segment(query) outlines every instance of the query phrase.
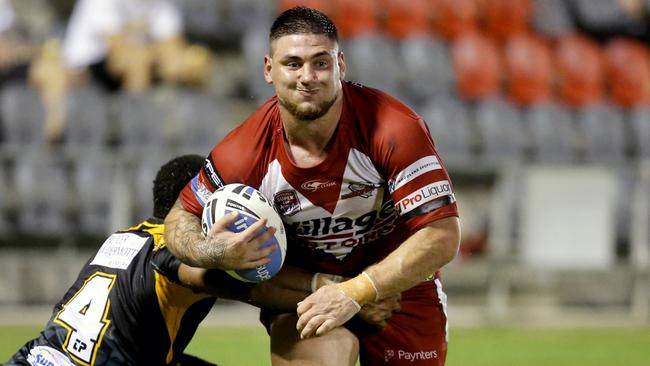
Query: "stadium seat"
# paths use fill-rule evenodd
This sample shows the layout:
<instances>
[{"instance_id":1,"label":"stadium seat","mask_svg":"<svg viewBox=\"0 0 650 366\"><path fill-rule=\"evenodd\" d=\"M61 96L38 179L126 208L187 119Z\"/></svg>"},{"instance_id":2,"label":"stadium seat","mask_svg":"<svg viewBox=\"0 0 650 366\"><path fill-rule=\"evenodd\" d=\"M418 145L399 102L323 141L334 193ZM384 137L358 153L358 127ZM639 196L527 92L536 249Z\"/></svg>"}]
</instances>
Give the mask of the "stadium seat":
<instances>
[{"instance_id":1,"label":"stadium seat","mask_svg":"<svg viewBox=\"0 0 650 366\"><path fill-rule=\"evenodd\" d=\"M430 0L434 33L447 40L452 40L464 34L475 31L477 27L478 11L477 0Z\"/></svg>"},{"instance_id":2,"label":"stadium seat","mask_svg":"<svg viewBox=\"0 0 650 366\"><path fill-rule=\"evenodd\" d=\"M229 9L227 19L227 23L231 31L236 37L240 37L251 28L256 27L261 27L266 28L266 33L268 36L268 31L276 14L277 9L275 1L251 0L225 0Z\"/></svg>"},{"instance_id":3,"label":"stadium seat","mask_svg":"<svg viewBox=\"0 0 650 366\"><path fill-rule=\"evenodd\" d=\"M496 44L491 39L480 33L467 33L457 38L451 46L453 63L456 76L458 94L464 98L470 100L475 100L495 95L499 93L502 76L502 69L499 51Z\"/></svg>"},{"instance_id":4,"label":"stadium seat","mask_svg":"<svg viewBox=\"0 0 650 366\"><path fill-rule=\"evenodd\" d=\"M102 91L96 87L92 86L83 87L72 90L66 98L66 120L64 136L64 142L66 147L89 146L101 147L106 145L109 139L110 131L108 96Z\"/></svg>"},{"instance_id":5,"label":"stadium seat","mask_svg":"<svg viewBox=\"0 0 650 366\"><path fill-rule=\"evenodd\" d=\"M650 159L650 106L641 106L633 108L628 112L627 123L631 130L633 149L637 157L645 160Z\"/></svg>"},{"instance_id":6,"label":"stadium seat","mask_svg":"<svg viewBox=\"0 0 650 366\"><path fill-rule=\"evenodd\" d=\"M137 95L120 94L115 99L115 105L118 142L123 149L147 149L152 146L158 147L168 143L166 139L170 122L169 119L172 115L171 110L173 103L170 99L170 95L164 91L154 89L143 94Z\"/></svg>"},{"instance_id":7,"label":"stadium seat","mask_svg":"<svg viewBox=\"0 0 650 366\"><path fill-rule=\"evenodd\" d=\"M543 103L539 103L529 106L523 113L525 123L528 127L530 135L531 149L533 160L541 162L556 162L571 163L577 161L578 141L575 125L570 112L563 105L552 102L547 102Z\"/></svg>"},{"instance_id":8,"label":"stadium seat","mask_svg":"<svg viewBox=\"0 0 650 366\"><path fill-rule=\"evenodd\" d=\"M18 205L17 210L18 230L24 234L42 237L56 236L61 237L71 231L69 218L70 210L69 190L70 186L68 177L66 161L62 155L55 152L39 148L32 148L24 151L15 161L14 178L13 186L15 187Z\"/></svg>"},{"instance_id":9,"label":"stadium seat","mask_svg":"<svg viewBox=\"0 0 650 366\"><path fill-rule=\"evenodd\" d=\"M106 150L91 147L77 149L72 157L72 180L74 184L74 192L76 196L76 208L78 229L82 234L94 236L104 236L109 233L110 213L111 204L113 199L112 195L113 191L112 187L115 174L115 157Z\"/></svg>"},{"instance_id":10,"label":"stadium seat","mask_svg":"<svg viewBox=\"0 0 650 366\"><path fill-rule=\"evenodd\" d=\"M475 105L474 116L479 136L481 158L487 165L496 166L512 160L517 161L522 160L527 146L526 136L524 132L523 125L518 109L513 105L502 99L497 97L481 100Z\"/></svg>"},{"instance_id":11,"label":"stadium seat","mask_svg":"<svg viewBox=\"0 0 650 366\"><path fill-rule=\"evenodd\" d=\"M43 144L44 140L43 127L45 116L44 108L37 91L22 83L13 83L4 85L0 93L0 120L2 120L4 125L4 138L6 146L11 148L29 145L32 146Z\"/></svg>"},{"instance_id":12,"label":"stadium seat","mask_svg":"<svg viewBox=\"0 0 650 366\"><path fill-rule=\"evenodd\" d=\"M339 33L339 37L344 40L351 38L368 36L374 34L378 34L380 30L380 26L378 16L380 12L378 0L357 0L353 1L343 0L332 0L335 7L332 19L336 25Z\"/></svg>"},{"instance_id":13,"label":"stadium seat","mask_svg":"<svg viewBox=\"0 0 650 366\"><path fill-rule=\"evenodd\" d=\"M189 36L201 39L212 39L219 34L224 32L224 26L226 21L225 10L222 5L223 2L219 2L211 0L174 0L175 4L182 13L183 19L184 32Z\"/></svg>"},{"instance_id":14,"label":"stadium seat","mask_svg":"<svg viewBox=\"0 0 650 366\"><path fill-rule=\"evenodd\" d=\"M0 192L0 239L3 239L9 236L12 231L12 226L10 222L9 216L10 196L11 192L10 191L8 179L5 175L5 169L3 168L0 172Z\"/></svg>"},{"instance_id":15,"label":"stadium seat","mask_svg":"<svg viewBox=\"0 0 650 366\"><path fill-rule=\"evenodd\" d=\"M160 166L177 155L174 151L167 149L160 149L151 148L147 154L124 154L122 161L129 165L127 169L129 173L127 177L128 185L132 199L130 201L131 222L138 222L153 216L153 202L152 183ZM203 154L197 151L196 153Z\"/></svg>"},{"instance_id":16,"label":"stadium seat","mask_svg":"<svg viewBox=\"0 0 650 366\"><path fill-rule=\"evenodd\" d=\"M610 95L614 102L623 107L628 108L640 105L650 105L650 54L646 46L639 42L620 38L613 40L606 45L605 52L605 67L610 88Z\"/></svg>"},{"instance_id":17,"label":"stadium seat","mask_svg":"<svg viewBox=\"0 0 650 366\"><path fill-rule=\"evenodd\" d=\"M423 109L422 115L428 127L437 149L441 156L450 168L462 167L471 167L475 159L473 152L475 144L474 128L470 115L469 108L460 101L454 98L446 97L440 98L433 98Z\"/></svg>"},{"instance_id":18,"label":"stadium seat","mask_svg":"<svg viewBox=\"0 0 650 366\"><path fill-rule=\"evenodd\" d=\"M527 31L529 27L529 23L532 15L532 5L530 0L492 0L484 2L483 11L486 31L489 35L499 41L503 41L509 37L514 35L523 33Z\"/></svg>"},{"instance_id":19,"label":"stadium seat","mask_svg":"<svg viewBox=\"0 0 650 366\"><path fill-rule=\"evenodd\" d=\"M394 39L401 40L409 37L424 36L429 36L432 30L430 23L430 0L384 0L384 11L385 17L384 28L386 33Z\"/></svg>"},{"instance_id":20,"label":"stadium seat","mask_svg":"<svg viewBox=\"0 0 650 366\"><path fill-rule=\"evenodd\" d=\"M193 151L202 154L206 153L231 130L234 125L233 118L222 102L207 94L192 90L180 89L176 91L174 114L173 134L176 146L183 151Z\"/></svg>"},{"instance_id":21,"label":"stadium seat","mask_svg":"<svg viewBox=\"0 0 650 366\"><path fill-rule=\"evenodd\" d=\"M602 52L597 44L589 38L579 35L567 35L559 38L555 50L555 60L557 68L559 95L564 102L573 107L580 107L592 103L598 103L604 96L604 69Z\"/></svg>"},{"instance_id":22,"label":"stadium seat","mask_svg":"<svg viewBox=\"0 0 650 366\"><path fill-rule=\"evenodd\" d=\"M583 157L585 161L595 163L605 163L618 164L625 161L626 147L626 138L625 123L621 111L615 106L603 103L583 107L576 112L576 119L579 136L583 142Z\"/></svg>"},{"instance_id":23,"label":"stadium seat","mask_svg":"<svg viewBox=\"0 0 650 366\"><path fill-rule=\"evenodd\" d=\"M504 46L504 61L507 89L510 99L521 105L528 105L532 103L548 100L551 96L551 84L553 76L553 69L551 53L546 43L541 39L532 35L522 33L508 38Z\"/></svg>"},{"instance_id":24,"label":"stadium seat","mask_svg":"<svg viewBox=\"0 0 650 366\"><path fill-rule=\"evenodd\" d=\"M247 72L249 73L244 82L247 88L248 96L259 104L262 103L275 94L273 87L266 82L263 75L264 62L264 58L268 50L268 29L260 27L252 27L241 37L241 45L243 60L246 65Z\"/></svg>"},{"instance_id":25,"label":"stadium seat","mask_svg":"<svg viewBox=\"0 0 650 366\"><path fill-rule=\"evenodd\" d=\"M392 94L398 94L398 78L402 72L401 65L398 63L397 52L393 42L389 39L378 35L370 35L351 38L346 40L342 46L342 50L346 55L346 62L347 68L346 75L346 79L358 82L367 86L377 88Z\"/></svg>"},{"instance_id":26,"label":"stadium seat","mask_svg":"<svg viewBox=\"0 0 650 366\"><path fill-rule=\"evenodd\" d=\"M575 28L571 16L570 10L565 0L533 0L532 25L536 33L547 37L556 38L574 32Z\"/></svg>"},{"instance_id":27,"label":"stadium seat","mask_svg":"<svg viewBox=\"0 0 650 366\"><path fill-rule=\"evenodd\" d=\"M419 103L429 98L451 94L454 89L454 72L448 47L442 42L432 37L409 37L398 43L398 59L403 68L401 84L403 93Z\"/></svg>"}]
</instances>

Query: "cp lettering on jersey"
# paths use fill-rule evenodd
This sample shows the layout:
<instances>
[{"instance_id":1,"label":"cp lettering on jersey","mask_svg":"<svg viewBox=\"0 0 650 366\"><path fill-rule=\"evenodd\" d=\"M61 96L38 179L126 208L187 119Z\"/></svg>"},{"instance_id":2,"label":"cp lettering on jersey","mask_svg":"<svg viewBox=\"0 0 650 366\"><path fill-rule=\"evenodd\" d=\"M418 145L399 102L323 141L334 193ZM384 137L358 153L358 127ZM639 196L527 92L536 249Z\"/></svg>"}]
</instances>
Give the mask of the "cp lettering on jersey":
<instances>
[{"instance_id":1,"label":"cp lettering on jersey","mask_svg":"<svg viewBox=\"0 0 650 366\"><path fill-rule=\"evenodd\" d=\"M400 215L403 215L424 204L441 197L451 195L451 187L449 181L443 180L428 185L421 188L402 199L396 204L396 208Z\"/></svg>"}]
</instances>

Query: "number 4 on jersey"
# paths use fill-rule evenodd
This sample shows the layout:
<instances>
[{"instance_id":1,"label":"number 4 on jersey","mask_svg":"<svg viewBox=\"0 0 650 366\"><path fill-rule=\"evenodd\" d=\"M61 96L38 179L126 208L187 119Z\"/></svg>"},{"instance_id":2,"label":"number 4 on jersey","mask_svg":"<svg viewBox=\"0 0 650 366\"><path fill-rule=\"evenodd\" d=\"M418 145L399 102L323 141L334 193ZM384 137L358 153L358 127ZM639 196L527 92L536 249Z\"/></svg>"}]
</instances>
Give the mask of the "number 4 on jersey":
<instances>
[{"instance_id":1,"label":"number 4 on jersey","mask_svg":"<svg viewBox=\"0 0 650 366\"><path fill-rule=\"evenodd\" d=\"M69 330L64 346L65 350L76 360L89 365L93 364L96 351L110 322L106 317L110 308L109 295L117 275L98 272L88 278L83 285L57 315L54 321Z\"/></svg>"}]
</instances>

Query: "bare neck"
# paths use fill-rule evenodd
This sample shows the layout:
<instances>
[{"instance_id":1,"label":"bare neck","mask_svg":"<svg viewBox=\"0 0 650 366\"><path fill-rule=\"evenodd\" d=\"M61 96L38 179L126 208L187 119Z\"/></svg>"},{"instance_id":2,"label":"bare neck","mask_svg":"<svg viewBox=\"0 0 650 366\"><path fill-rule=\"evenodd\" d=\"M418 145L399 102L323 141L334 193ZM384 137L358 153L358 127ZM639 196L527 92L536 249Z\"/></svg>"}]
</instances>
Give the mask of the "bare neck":
<instances>
[{"instance_id":1,"label":"bare neck","mask_svg":"<svg viewBox=\"0 0 650 366\"><path fill-rule=\"evenodd\" d=\"M328 148L338 125L342 110L342 99L340 96L326 114L316 120L308 121L298 120L281 106L280 109L285 135L291 157L299 167L309 167L314 166L325 160L328 154Z\"/></svg>"}]
</instances>

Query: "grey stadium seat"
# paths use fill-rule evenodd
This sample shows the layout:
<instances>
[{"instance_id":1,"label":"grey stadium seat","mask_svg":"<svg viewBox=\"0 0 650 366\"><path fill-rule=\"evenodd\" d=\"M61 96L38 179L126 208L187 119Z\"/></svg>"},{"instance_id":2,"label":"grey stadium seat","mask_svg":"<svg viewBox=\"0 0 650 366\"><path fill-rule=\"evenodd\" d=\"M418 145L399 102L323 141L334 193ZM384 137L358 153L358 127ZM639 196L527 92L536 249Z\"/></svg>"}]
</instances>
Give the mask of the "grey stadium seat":
<instances>
[{"instance_id":1,"label":"grey stadium seat","mask_svg":"<svg viewBox=\"0 0 650 366\"><path fill-rule=\"evenodd\" d=\"M44 142L43 125L45 114L43 105L37 91L24 84L17 83L4 86L0 93L0 120L2 120L4 125L4 139L6 144L11 147L17 147L27 145L40 145Z\"/></svg>"},{"instance_id":2,"label":"grey stadium seat","mask_svg":"<svg viewBox=\"0 0 650 366\"><path fill-rule=\"evenodd\" d=\"M524 113L524 119L529 128L532 154L534 159L541 162L574 162L577 158L577 139L574 121L570 112L564 106L554 103L541 103L530 106Z\"/></svg>"},{"instance_id":3,"label":"grey stadium seat","mask_svg":"<svg viewBox=\"0 0 650 366\"><path fill-rule=\"evenodd\" d=\"M447 46L442 42L431 37L410 37L398 43L398 55L400 64L404 66L404 71L398 75L403 75L402 86L404 90L404 94L411 96L413 100L421 101L432 97L449 95L454 89L454 72Z\"/></svg>"},{"instance_id":4,"label":"grey stadium seat","mask_svg":"<svg viewBox=\"0 0 650 366\"><path fill-rule=\"evenodd\" d=\"M42 149L30 149L16 159L14 173L14 185L17 195L17 203L18 227L21 232L32 235L43 236L61 236L67 234L70 228L69 216L69 183L65 159L61 155Z\"/></svg>"},{"instance_id":5,"label":"grey stadium seat","mask_svg":"<svg viewBox=\"0 0 650 366\"><path fill-rule=\"evenodd\" d=\"M645 106L633 109L629 112L628 123L632 131L633 142L635 146L635 150L638 157L644 159L650 159L650 107Z\"/></svg>"},{"instance_id":6,"label":"grey stadium seat","mask_svg":"<svg viewBox=\"0 0 650 366\"><path fill-rule=\"evenodd\" d=\"M131 164L129 177L127 178L130 183L132 197L131 202L132 222L137 222L153 216L153 195L152 193L153 181L157 172L161 165L177 155L172 150L156 149L153 148L145 153L134 156L128 159Z\"/></svg>"},{"instance_id":7,"label":"grey stadium seat","mask_svg":"<svg viewBox=\"0 0 650 366\"><path fill-rule=\"evenodd\" d=\"M399 64L396 50L391 40L378 34L360 36L345 40L341 48L346 56L346 79L366 85L370 87L377 88L394 95L399 95L399 84L398 77L402 71Z\"/></svg>"},{"instance_id":8,"label":"grey stadium seat","mask_svg":"<svg viewBox=\"0 0 650 366\"><path fill-rule=\"evenodd\" d=\"M607 104L598 104L584 107L576 113L576 120L579 134L583 142L584 161L596 163L619 163L625 160L626 137L624 121L621 111L614 106Z\"/></svg>"},{"instance_id":9,"label":"grey stadium seat","mask_svg":"<svg viewBox=\"0 0 650 366\"><path fill-rule=\"evenodd\" d=\"M77 150L73 158L72 180L74 184L74 192L76 196L76 204L79 230L84 234L88 235L103 236L109 233L110 211L113 191L112 187L115 174L115 157L108 152L102 149L90 148Z\"/></svg>"},{"instance_id":10,"label":"grey stadium seat","mask_svg":"<svg viewBox=\"0 0 650 366\"><path fill-rule=\"evenodd\" d=\"M475 107L474 114L481 147L480 150L483 161L490 165L499 164L509 160L520 160L524 157L525 149L527 145L526 136L524 132L523 125L518 109L510 103L500 98L492 98L480 101Z\"/></svg>"},{"instance_id":11,"label":"grey stadium seat","mask_svg":"<svg viewBox=\"0 0 650 366\"><path fill-rule=\"evenodd\" d=\"M146 149L152 146L159 147L167 143L166 137L173 104L172 98L167 95L164 91L153 90L141 95L132 95L122 94L118 96L115 101L115 108L117 116L118 137L120 145L124 148L130 150Z\"/></svg>"},{"instance_id":12,"label":"grey stadium seat","mask_svg":"<svg viewBox=\"0 0 650 366\"><path fill-rule=\"evenodd\" d=\"M110 131L109 116L109 106L107 95L95 86L91 85L72 90L66 99L66 110L65 143L66 147L89 146L101 147L107 143Z\"/></svg>"},{"instance_id":13,"label":"grey stadium seat","mask_svg":"<svg viewBox=\"0 0 650 366\"><path fill-rule=\"evenodd\" d=\"M536 32L549 37L557 37L572 32L575 28L572 21L570 12L566 0L535 0L533 4L533 26Z\"/></svg>"},{"instance_id":14,"label":"grey stadium seat","mask_svg":"<svg viewBox=\"0 0 650 366\"><path fill-rule=\"evenodd\" d=\"M437 99L432 99L423 109L422 115L426 122L438 151L447 164L451 166L459 166L463 167L470 166L474 160L473 152L474 146L474 130L468 108L460 100L448 98L441 98Z\"/></svg>"}]
</instances>

